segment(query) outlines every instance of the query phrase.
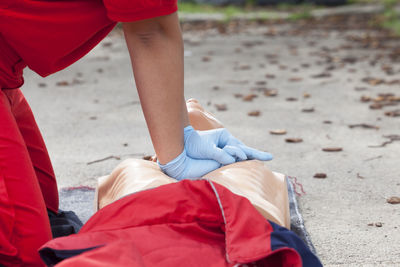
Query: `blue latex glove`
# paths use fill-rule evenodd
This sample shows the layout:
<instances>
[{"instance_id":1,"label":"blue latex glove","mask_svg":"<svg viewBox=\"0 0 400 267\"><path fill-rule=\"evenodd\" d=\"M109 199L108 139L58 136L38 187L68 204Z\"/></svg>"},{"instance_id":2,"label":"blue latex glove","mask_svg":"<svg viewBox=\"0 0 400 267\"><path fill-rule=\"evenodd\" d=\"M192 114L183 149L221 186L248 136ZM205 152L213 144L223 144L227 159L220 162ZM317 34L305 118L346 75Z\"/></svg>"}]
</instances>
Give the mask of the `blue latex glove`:
<instances>
[{"instance_id":1,"label":"blue latex glove","mask_svg":"<svg viewBox=\"0 0 400 267\"><path fill-rule=\"evenodd\" d=\"M176 157L176 158L164 165L163 165L158 162L158 164L162 171L169 176L178 180L187 179L199 179L204 175L220 167L222 165L215 160L205 159L195 159L188 157L185 148L182 153Z\"/></svg>"},{"instance_id":2,"label":"blue latex glove","mask_svg":"<svg viewBox=\"0 0 400 267\"><path fill-rule=\"evenodd\" d=\"M273 158L270 153L264 152L248 147L229 133L225 128L203 131L195 131L191 125L184 128L184 139L186 152L189 157L199 159L212 159L224 165L248 159L255 159L265 161L270 160Z\"/></svg>"}]
</instances>

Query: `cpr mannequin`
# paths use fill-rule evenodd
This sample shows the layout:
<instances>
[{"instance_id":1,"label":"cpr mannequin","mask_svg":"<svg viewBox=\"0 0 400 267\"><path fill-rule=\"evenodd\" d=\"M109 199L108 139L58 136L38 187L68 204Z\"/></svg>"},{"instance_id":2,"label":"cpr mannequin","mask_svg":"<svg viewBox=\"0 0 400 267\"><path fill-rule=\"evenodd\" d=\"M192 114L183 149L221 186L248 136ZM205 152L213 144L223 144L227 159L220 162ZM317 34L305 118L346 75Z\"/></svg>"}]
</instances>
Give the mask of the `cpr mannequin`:
<instances>
[{"instance_id":1,"label":"cpr mannequin","mask_svg":"<svg viewBox=\"0 0 400 267\"><path fill-rule=\"evenodd\" d=\"M248 199L257 210L267 219L287 228L290 228L290 220L286 179L284 175L271 172L261 161L253 160L249 160L227 165L209 173L201 178L208 179L224 186L234 193L242 196ZM167 184L177 182L177 180L171 178L162 172L155 161L155 157L150 161L135 159L128 159L124 161L115 168L109 176L105 176L98 179L98 186L96 191L95 210L99 209L127 195L140 191L153 188ZM190 124L197 130L208 130L223 127L220 121L217 120L213 114L206 112L196 99L191 99L187 101Z\"/></svg>"}]
</instances>

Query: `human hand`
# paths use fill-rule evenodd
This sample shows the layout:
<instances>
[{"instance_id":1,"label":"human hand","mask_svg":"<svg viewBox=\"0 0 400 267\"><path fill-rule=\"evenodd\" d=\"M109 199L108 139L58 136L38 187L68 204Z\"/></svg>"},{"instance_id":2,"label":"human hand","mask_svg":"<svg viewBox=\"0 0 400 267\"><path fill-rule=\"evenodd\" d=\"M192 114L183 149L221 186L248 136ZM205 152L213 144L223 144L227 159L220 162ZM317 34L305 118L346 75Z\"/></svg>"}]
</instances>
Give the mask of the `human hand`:
<instances>
[{"instance_id":1,"label":"human hand","mask_svg":"<svg viewBox=\"0 0 400 267\"><path fill-rule=\"evenodd\" d=\"M254 149L245 145L239 140L230 134L225 128L203 131L195 131L191 125L184 128L184 136L185 148L188 156L197 159L213 159L224 165L248 159L255 159L265 161L273 159L272 154Z\"/></svg>"},{"instance_id":2,"label":"human hand","mask_svg":"<svg viewBox=\"0 0 400 267\"><path fill-rule=\"evenodd\" d=\"M164 165L157 162L162 171L169 176L178 180L187 179L194 179L198 178L199 179L204 175L214 170L220 168L221 164L214 160L208 159L194 159L188 156L186 151L184 147L183 152L171 161Z\"/></svg>"}]
</instances>

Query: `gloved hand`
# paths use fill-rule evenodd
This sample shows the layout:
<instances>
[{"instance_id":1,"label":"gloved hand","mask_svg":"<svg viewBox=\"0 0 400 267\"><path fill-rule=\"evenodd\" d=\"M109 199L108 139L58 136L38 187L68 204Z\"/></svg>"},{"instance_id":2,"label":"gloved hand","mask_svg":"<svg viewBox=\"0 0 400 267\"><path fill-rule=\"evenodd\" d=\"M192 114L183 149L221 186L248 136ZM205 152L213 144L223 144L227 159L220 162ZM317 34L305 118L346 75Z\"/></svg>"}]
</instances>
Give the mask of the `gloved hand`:
<instances>
[{"instance_id":1,"label":"gloved hand","mask_svg":"<svg viewBox=\"0 0 400 267\"><path fill-rule=\"evenodd\" d=\"M187 179L193 179L200 178L204 175L220 167L222 165L215 160L205 159L194 159L188 156L185 149L184 149L182 153L176 157L176 158L164 165L163 165L158 162L158 164L162 171L169 176L178 180Z\"/></svg>"},{"instance_id":2,"label":"gloved hand","mask_svg":"<svg viewBox=\"0 0 400 267\"><path fill-rule=\"evenodd\" d=\"M254 149L247 146L233 136L224 128L222 128L204 131L195 131L191 125L184 128L184 142L187 155L192 158L199 159L212 159L224 165L248 159L255 159L265 161L273 159L272 154Z\"/></svg>"}]
</instances>

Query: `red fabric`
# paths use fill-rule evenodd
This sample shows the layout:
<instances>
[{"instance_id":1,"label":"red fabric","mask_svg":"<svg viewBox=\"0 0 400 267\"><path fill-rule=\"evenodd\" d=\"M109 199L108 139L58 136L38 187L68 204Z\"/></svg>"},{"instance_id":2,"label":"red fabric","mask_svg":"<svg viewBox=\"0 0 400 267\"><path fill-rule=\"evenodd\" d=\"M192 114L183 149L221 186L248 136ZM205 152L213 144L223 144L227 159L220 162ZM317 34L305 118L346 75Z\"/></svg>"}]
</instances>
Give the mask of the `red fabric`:
<instances>
[{"instance_id":1,"label":"red fabric","mask_svg":"<svg viewBox=\"0 0 400 267\"><path fill-rule=\"evenodd\" d=\"M38 248L51 238L51 232L46 207L56 212L58 208L58 192L54 174L45 145L36 124L29 106L19 89L13 90L0 90L0 214L0 264L7 266L19 266L24 263L30 266L43 266L36 252Z\"/></svg>"},{"instance_id":2,"label":"red fabric","mask_svg":"<svg viewBox=\"0 0 400 267\"><path fill-rule=\"evenodd\" d=\"M33 70L42 76L46 76L67 67L85 55L109 33L115 25L115 21L135 21L170 14L177 10L177 0L143 0L139 1L125 0L101 0L58 0L51 1L29 0L1 0L0 8L0 84L4 88L18 88L23 84L22 69L27 65Z\"/></svg>"},{"instance_id":3,"label":"red fabric","mask_svg":"<svg viewBox=\"0 0 400 267\"><path fill-rule=\"evenodd\" d=\"M101 247L64 261L57 266L198 266L233 266L238 263L248 263L258 261L263 266L301 266L301 258L295 250L288 248L283 248L276 251L271 250L270 234L273 230L272 226L257 211L248 200L232 193L227 189L220 185L203 180L193 181L186 180L163 186L131 195L117 201L100 210L86 223L78 234L52 240L43 246L43 250L53 249L59 251L77 250L100 246ZM93 265L86 265L91 261Z\"/></svg>"}]
</instances>

